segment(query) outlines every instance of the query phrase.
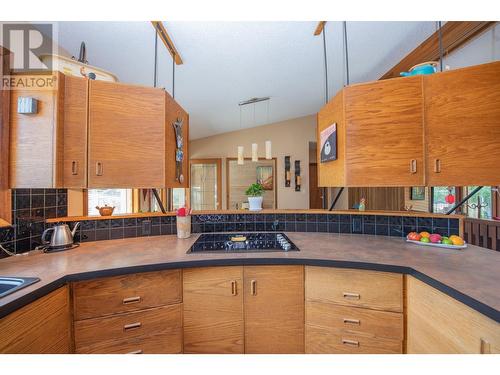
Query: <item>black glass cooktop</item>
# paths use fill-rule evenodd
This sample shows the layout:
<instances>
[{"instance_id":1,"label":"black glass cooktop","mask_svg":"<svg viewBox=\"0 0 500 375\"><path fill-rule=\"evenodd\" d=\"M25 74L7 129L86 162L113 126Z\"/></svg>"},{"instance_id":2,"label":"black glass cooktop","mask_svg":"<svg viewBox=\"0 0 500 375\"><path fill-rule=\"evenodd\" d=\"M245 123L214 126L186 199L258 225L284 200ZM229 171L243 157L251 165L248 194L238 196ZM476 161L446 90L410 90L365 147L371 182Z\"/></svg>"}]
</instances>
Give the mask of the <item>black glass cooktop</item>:
<instances>
[{"instance_id":1,"label":"black glass cooktop","mask_svg":"<svg viewBox=\"0 0 500 375\"><path fill-rule=\"evenodd\" d=\"M277 251L300 251L293 242L283 233L257 233L207 233L200 236L188 251L188 253L213 252L254 252Z\"/></svg>"}]
</instances>

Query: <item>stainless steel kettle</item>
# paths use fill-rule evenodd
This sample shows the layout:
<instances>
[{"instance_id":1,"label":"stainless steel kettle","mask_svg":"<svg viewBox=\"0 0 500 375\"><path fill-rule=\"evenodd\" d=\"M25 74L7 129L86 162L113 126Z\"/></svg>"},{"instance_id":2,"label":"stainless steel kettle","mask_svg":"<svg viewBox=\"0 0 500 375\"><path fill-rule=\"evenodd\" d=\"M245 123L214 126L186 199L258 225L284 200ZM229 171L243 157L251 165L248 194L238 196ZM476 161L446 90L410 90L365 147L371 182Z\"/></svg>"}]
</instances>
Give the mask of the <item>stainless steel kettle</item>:
<instances>
[{"instance_id":1,"label":"stainless steel kettle","mask_svg":"<svg viewBox=\"0 0 500 375\"><path fill-rule=\"evenodd\" d=\"M65 250L73 247L74 241L74 236L81 222L77 222L72 231L67 224L59 224L45 230L42 235L41 240L44 245L48 245L46 248L47 251L56 251ZM47 239L47 235L51 232L53 232L50 240Z\"/></svg>"}]
</instances>

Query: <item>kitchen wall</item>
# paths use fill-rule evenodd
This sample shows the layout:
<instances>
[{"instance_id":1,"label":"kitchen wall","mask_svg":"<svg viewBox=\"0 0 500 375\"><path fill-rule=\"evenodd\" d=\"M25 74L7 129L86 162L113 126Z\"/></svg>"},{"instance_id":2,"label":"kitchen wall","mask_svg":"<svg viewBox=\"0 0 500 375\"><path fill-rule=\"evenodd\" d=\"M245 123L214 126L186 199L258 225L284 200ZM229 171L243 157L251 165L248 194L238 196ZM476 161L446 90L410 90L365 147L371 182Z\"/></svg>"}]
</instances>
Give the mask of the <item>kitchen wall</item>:
<instances>
[{"instance_id":1,"label":"kitchen wall","mask_svg":"<svg viewBox=\"0 0 500 375\"><path fill-rule=\"evenodd\" d=\"M32 250L37 246L41 245L41 236L45 228L51 226L45 223L46 219L58 217L67 216L67 189L12 189L12 219L13 226L9 228L0 228L0 243L3 247L12 252L21 253ZM0 251L0 258L7 255Z\"/></svg>"},{"instance_id":2,"label":"kitchen wall","mask_svg":"<svg viewBox=\"0 0 500 375\"><path fill-rule=\"evenodd\" d=\"M407 188L404 188L404 203L405 207L412 206L411 210L415 211L428 212L429 210L430 193L431 189L430 187L425 188L425 199L423 200L411 200L410 197L410 188L405 187Z\"/></svg>"},{"instance_id":3,"label":"kitchen wall","mask_svg":"<svg viewBox=\"0 0 500 375\"><path fill-rule=\"evenodd\" d=\"M309 161L309 142L316 140L316 114L303 117L266 125L222 134L191 141L189 146L190 158L194 159L207 158L222 158L223 181L222 186L223 209L227 207L226 196L226 157L237 157L237 146L244 146L244 157L251 157L251 143L259 143L259 157L265 157L265 140L272 140L272 156L277 158L277 196L278 208L283 209L292 208L309 209L308 167ZM303 183L300 192L295 192L294 177L294 160L301 160L301 174ZM292 182L290 187L285 187L284 176L284 159L286 155L291 155Z\"/></svg>"}]
</instances>

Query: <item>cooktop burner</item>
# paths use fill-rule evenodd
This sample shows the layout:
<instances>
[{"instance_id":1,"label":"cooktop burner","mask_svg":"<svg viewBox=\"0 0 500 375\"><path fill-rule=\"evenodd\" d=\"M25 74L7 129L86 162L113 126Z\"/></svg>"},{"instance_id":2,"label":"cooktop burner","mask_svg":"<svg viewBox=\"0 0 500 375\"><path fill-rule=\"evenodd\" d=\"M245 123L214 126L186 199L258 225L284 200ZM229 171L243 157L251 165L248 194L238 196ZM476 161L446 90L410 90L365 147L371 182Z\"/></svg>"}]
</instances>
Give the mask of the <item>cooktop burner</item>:
<instances>
[{"instance_id":1,"label":"cooktop burner","mask_svg":"<svg viewBox=\"0 0 500 375\"><path fill-rule=\"evenodd\" d=\"M207 233L200 236L188 251L188 253L211 252L246 252L299 251L292 241L284 234L271 232L267 233L252 233Z\"/></svg>"}]
</instances>

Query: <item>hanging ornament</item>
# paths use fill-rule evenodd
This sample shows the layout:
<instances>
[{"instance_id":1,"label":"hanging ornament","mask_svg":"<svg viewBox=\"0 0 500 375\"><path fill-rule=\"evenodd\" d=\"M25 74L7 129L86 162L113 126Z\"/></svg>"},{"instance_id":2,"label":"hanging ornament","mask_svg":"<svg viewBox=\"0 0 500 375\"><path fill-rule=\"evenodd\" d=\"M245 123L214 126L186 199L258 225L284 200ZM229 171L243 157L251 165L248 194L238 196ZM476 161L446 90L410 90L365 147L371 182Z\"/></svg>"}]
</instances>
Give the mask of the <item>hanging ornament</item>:
<instances>
[{"instance_id":1,"label":"hanging ornament","mask_svg":"<svg viewBox=\"0 0 500 375\"><path fill-rule=\"evenodd\" d=\"M453 204L455 201L455 197L452 193L452 188L450 187L448 187L448 194L445 198L446 203L451 204Z\"/></svg>"}]
</instances>

